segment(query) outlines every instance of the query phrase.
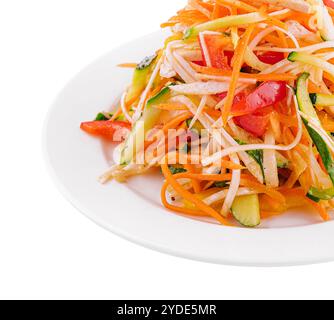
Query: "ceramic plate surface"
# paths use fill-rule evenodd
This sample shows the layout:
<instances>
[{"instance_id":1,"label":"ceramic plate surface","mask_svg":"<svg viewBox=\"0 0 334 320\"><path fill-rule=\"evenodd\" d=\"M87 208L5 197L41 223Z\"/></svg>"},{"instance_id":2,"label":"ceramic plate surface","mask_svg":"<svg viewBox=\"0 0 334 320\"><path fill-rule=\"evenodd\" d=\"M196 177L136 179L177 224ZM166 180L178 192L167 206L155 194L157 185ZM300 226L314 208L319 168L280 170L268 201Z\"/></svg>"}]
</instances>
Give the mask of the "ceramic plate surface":
<instances>
[{"instance_id":1,"label":"ceramic plate surface","mask_svg":"<svg viewBox=\"0 0 334 320\"><path fill-rule=\"evenodd\" d=\"M334 222L322 223L315 213L302 209L265 221L259 229L228 228L209 222L176 215L163 208L160 203L160 190L163 177L158 173L152 173L132 179L129 184L110 183L104 186L97 183L97 177L107 169L110 163L110 148L79 130L80 122L94 118L99 111L110 109L114 102L131 81L131 71L115 67L118 63L139 61L162 46L165 34L158 32L127 44L102 57L80 73L65 87L56 100L48 115L43 134L45 153L51 172L62 192L71 203L88 217L105 228L127 239L147 247L177 256L209 262L236 265L267 266L277 266L315 263L334 260Z\"/></svg>"}]
</instances>

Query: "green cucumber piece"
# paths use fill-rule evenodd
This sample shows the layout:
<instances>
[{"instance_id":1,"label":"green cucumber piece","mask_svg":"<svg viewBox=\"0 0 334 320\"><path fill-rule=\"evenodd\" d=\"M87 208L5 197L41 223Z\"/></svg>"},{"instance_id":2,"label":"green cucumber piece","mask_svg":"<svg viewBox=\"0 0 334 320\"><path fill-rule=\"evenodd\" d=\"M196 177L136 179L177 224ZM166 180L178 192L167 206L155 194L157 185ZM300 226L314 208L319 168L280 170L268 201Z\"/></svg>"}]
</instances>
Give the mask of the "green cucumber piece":
<instances>
[{"instance_id":1,"label":"green cucumber piece","mask_svg":"<svg viewBox=\"0 0 334 320\"><path fill-rule=\"evenodd\" d=\"M104 115L106 114L100 113L98 113L95 119L95 121L105 121L110 120Z\"/></svg>"},{"instance_id":2,"label":"green cucumber piece","mask_svg":"<svg viewBox=\"0 0 334 320\"><path fill-rule=\"evenodd\" d=\"M205 129L200 122L201 121L196 121L192 127L191 130L194 130L197 134L201 135L201 132ZM192 119L188 119L186 122L187 127L189 128L191 123L193 119L191 118Z\"/></svg>"},{"instance_id":3,"label":"green cucumber piece","mask_svg":"<svg viewBox=\"0 0 334 320\"><path fill-rule=\"evenodd\" d=\"M222 189L227 187L228 186L227 182L223 181L218 181L220 182L215 182L213 185L213 187L217 188L221 188Z\"/></svg>"},{"instance_id":4,"label":"green cucumber piece","mask_svg":"<svg viewBox=\"0 0 334 320\"><path fill-rule=\"evenodd\" d=\"M263 176L264 177L263 157L264 156L263 151L264 150L251 150L253 151L248 151L246 152L250 157L254 159L256 163L260 166ZM248 144L244 142L237 139L236 138L236 142L240 145L246 145Z\"/></svg>"},{"instance_id":5,"label":"green cucumber piece","mask_svg":"<svg viewBox=\"0 0 334 320\"><path fill-rule=\"evenodd\" d=\"M298 78L297 83L297 99L299 108L302 112L316 120L319 125L320 121L313 105L307 88L307 81L310 76L310 74L308 73L304 73Z\"/></svg>"},{"instance_id":6,"label":"green cucumber piece","mask_svg":"<svg viewBox=\"0 0 334 320\"><path fill-rule=\"evenodd\" d=\"M169 169L172 175L174 175L187 172L187 170L181 167L173 166L169 166Z\"/></svg>"},{"instance_id":7,"label":"green cucumber piece","mask_svg":"<svg viewBox=\"0 0 334 320\"><path fill-rule=\"evenodd\" d=\"M323 190L312 187L309 191L308 194L308 196L314 199L323 200L327 200L325 201L332 200L334 197L334 188L327 189Z\"/></svg>"},{"instance_id":8,"label":"green cucumber piece","mask_svg":"<svg viewBox=\"0 0 334 320\"><path fill-rule=\"evenodd\" d=\"M154 127L154 126L162 112L160 109L154 108L154 106L167 100L171 95L171 91L169 86L164 88L155 96L149 99L144 110L143 115L137 122L134 126L131 132L124 145L121 155L121 164L126 165L130 163L133 159L134 155L142 148L144 140L145 134Z\"/></svg>"},{"instance_id":9,"label":"green cucumber piece","mask_svg":"<svg viewBox=\"0 0 334 320\"><path fill-rule=\"evenodd\" d=\"M278 152L276 152L277 167L280 169L285 169L289 168L290 164L289 160L282 155Z\"/></svg>"},{"instance_id":10,"label":"green cucumber piece","mask_svg":"<svg viewBox=\"0 0 334 320\"><path fill-rule=\"evenodd\" d=\"M333 158L331 154L327 145L319 133L309 126L307 121L304 118L304 123L313 142L317 149L325 167L334 185L334 163ZM314 108L309 94L307 88L307 80L309 77L309 73L303 73L297 81L297 98L299 109L307 115L311 117L321 125L320 121Z\"/></svg>"},{"instance_id":11,"label":"green cucumber piece","mask_svg":"<svg viewBox=\"0 0 334 320\"><path fill-rule=\"evenodd\" d=\"M186 32L184 38L187 39L197 37L200 32L207 31L214 31L234 26L244 25L249 24L261 22L265 20L265 17L259 13L255 12L256 13L252 13L240 15L229 16L218 19L205 23L189 28Z\"/></svg>"},{"instance_id":12,"label":"green cucumber piece","mask_svg":"<svg viewBox=\"0 0 334 320\"><path fill-rule=\"evenodd\" d=\"M288 59L289 61L294 62L301 62L321 69L325 71L334 76L334 65L322 59L306 53L300 52L293 52L289 54Z\"/></svg>"},{"instance_id":13,"label":"green cucumber piece","mask_svg":"<svg viewBox=\"0 0 334 320\"><path fill-rule=\"evenodd\" d=\"M325 167L328 173L330 178L334 185L334 161L332 156L325 142L322 138L314 129L310 127L306 121L304 121L306 127L309 133L311 138L317 149Z\"/></svg>"},{"instance_id":14,"label":"green cucumber piece","mask_svg":"<svg viewBox=\"0 0 334 320\"><path fill-rule=\"evenodd\" d=\"M161 90L160 92L153 97L148 100L146 108L150 108L155 105L157 105L164 102L169 96L171 91L169 87L175 84L171 84Z\"/></svg>"},{"instance_id":15,"label":"green cucumber piece","mask_svg":"<svg viewBox=\"0 0 334 320\"><path fill-rule=\"evenodd\" d=\"M236 198L232 206L231 210L234 217L240 224L246 227L253 228L257 226L261 223L260 208L259 199L258 195L248 195L242 196Z\"/></svg>"},{"instance_id":16,"label":"green cucumber piece","mask_svg":"<svg viewBox=\"0 0 334 320\"><path fill-rule=\"evenodd\" d=\"M156 55L152 55L152 56L147 57L138 64L134 72L132 80L132 84L128 92L126 100L129 101L140 95L140 94L145 88L147 84L149 74L150 74L152 64L153 64L157 56Z\"/></svg>"},{"instance_id":17,"label":"green cucumber piece","mask_svg":"<svg viewBox=\"0 0 334 320\"><path fill-rule=\"evenodd\" d=\"M313 104L314 105L318 107L330 107L334 106L334 95L320 94L312 93L314 94L310 94L310 98Z\"/></svg>"},{"instance_id":18,"label":"green cucumber piece","mask_svg":"<svg viewBox=\"0 0 334 320\"><path fill-rule=\"evenodd\" d=\"M318 2L317 6L316 6L318 11L322 10L322 23L323 24L319 25L321 38L325 41L333 41L334 39L334 24L331 16L327 8L322 0L318 0L315 2Z\"/></svg>"}]
</instances>

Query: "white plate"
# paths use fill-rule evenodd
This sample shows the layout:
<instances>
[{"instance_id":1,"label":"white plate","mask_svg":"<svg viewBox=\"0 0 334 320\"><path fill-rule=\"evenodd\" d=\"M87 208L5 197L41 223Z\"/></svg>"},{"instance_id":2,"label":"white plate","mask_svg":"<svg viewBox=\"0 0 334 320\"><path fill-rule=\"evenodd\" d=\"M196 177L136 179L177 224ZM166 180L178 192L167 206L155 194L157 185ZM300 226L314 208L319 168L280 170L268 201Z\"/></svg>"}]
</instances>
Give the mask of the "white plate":
<instances>
[{"instance_id":1,"label":"white plate","mask_svg":"<svg viewBox=\"0 0 334 320\"><path fill-rule=\"evenodd\" d=\"M47 161L52 173L62 192L75 206L88 217L105 228L123 237L147 247L178 256L198 260L223 264L263 266L292 265L315 263L334 260L334 222L321 223L316 214L301 210L264 222L261 228L252 230L239 228L229 228L173 214L162 207L159 200L159 196L162 178L158 175L143 176L134 178L129 185L112 182L106 186L99 185L96 178L108 168L108 160L106 150L98 140L90 137L79 130L80 122L91 119L101 110L107 110L129 83L131 76L131 71L115 67L118 63L138 61L161 47L165 35L158 32L127 44L102 57L76 76L59 95L50 111L46 121L44 133L44 145Z\"/></svg>"}]
</instances>

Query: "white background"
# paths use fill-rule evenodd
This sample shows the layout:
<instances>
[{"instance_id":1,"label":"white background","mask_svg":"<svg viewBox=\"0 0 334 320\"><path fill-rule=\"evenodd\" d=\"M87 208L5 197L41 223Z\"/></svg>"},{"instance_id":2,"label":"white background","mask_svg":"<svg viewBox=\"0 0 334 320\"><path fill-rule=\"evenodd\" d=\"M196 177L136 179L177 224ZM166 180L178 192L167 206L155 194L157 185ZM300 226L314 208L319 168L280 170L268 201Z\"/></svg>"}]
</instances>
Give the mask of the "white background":
<instances>
[{"instance_id":1,"label":"white background","mask_svg":"<svg viewBox=\"0 0 334 320\"><path fill-rule=\"evenodd\" d=\"M0 191L0 298L129 299L254 299L272 298L276 299L311 298L319 299L334 298L334 264L276 269L226 267L184 260L148 250L119 238L100 228L77 212L57 191L45 168L41 150L41 130L47 110L57 94L69 79L89 63L118 45L158 29L159 24L183 6L184 0L161 1L157 0L124 1L104 0L0 0L0 136L1 142Z\"/></svg>"}]
</instances>

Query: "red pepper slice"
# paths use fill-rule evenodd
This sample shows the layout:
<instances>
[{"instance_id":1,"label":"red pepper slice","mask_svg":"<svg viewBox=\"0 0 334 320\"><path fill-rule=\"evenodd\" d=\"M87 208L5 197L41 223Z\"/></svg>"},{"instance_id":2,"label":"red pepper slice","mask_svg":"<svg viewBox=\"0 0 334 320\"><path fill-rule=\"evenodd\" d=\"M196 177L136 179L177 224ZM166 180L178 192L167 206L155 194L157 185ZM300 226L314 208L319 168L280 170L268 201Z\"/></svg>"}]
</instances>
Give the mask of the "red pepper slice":
<instances>
[{"instance_id":1,"label":"red pepper slice","mask_svg":"<svg viewBox=\"0 0 334 320\"><path fill-rule=\"evenodd\" d=\"M193 63L200 66L204 66L205 67L206 65L205 61L201 60L203 61L193 61Z\"/></svg>"},{"instance_id":2,"label":"red pepper slice","mask_svg":"<svg viewBox=\"0 0 334 320\"><path fill-rule=\"evenodd\" d=\"M87 133L110 140L114 142L120 142L124 141L127 135L131 129L131 125L129 123L122 121L93 121L89 122L85 122L80 125L81 129Z\"/></svg>"},{"instance_id":3,"label":"red pepper slice","mask_svg":"<svg viewBox=\"0 0 334 320\"><path fill-rule=\"evenodd\" d=\"M269 51L259 55L257 55L260 61L268 64L273 65L285 59L285 57L284 53L279 52L275 52Z\"/></svg>"},{"instance_id":4,"label":"red pepper slice","mask_svg":"<svg viewBox=\"0 0 334 320\"><path fill-rule=\"evenodd\" d=\"M324 0L324 4L329 7L333 9L334 9L334 1L332 0Z\"/></svg>"},{"instance_id":5,"label":"red pepper slice","mask_svg":"<svg viewBox=\"0 0 334 320\"><path fill-rule=\"evenodd\" d=\"M236 117L234 118L234 122L240 127L244 129L250 133L258 137L260 137L264 135L267 129L270 120L270 116L269 114L264 116L260 115L249 114L244 116Z\"/></svg>"},{"instance_id":6,"label":"red pepper slice","mask_svg":"<svg viewBox=\"0 0 334 320\"><path fill-rule=\"evenodd\" d=\"M236 96L232 110L233 114L243 114L245 115L234 117L235 123L247 131L259 137L263 135L265 132L269 123L270 115L268 112L261 112L266 110L265 108L273 106L287 97L287 88L285 82L280 82L271 81L262 83L256 90L249 94L244 92Z\"/></svg>"},{"instance_id":7,"label":"red pepper slice","mask_svg":"<svg viewBox=\"0 0 334 320\"><path fill-rule=\"evenodd\" d=\"M204 39L208 53L208 54L212 67L225 70L231 70L231 68L229 64L229 60L227 56L225 56L225 52L224 50L226 47L227 42L225 37L223 35L209 34L205 34ZM208 61L205 60L204 48L201 46L201 47L203 59L208 66Z\"/></svg>"},{"instance_id":8,"label":"red pepper slice","mask_svg":"<svg viewBox=\"0 0 334 320\"><path fill-rule=\"evenodd\" d=\"M284 100L287 96L287 87L285 82L281 81L269 81L263 83L254 91L247 96L246 101L246 107L245 105L246 110L250 112L254 112L259 109L274 105L279 102Z\"/></svg>"}]
</instances>

